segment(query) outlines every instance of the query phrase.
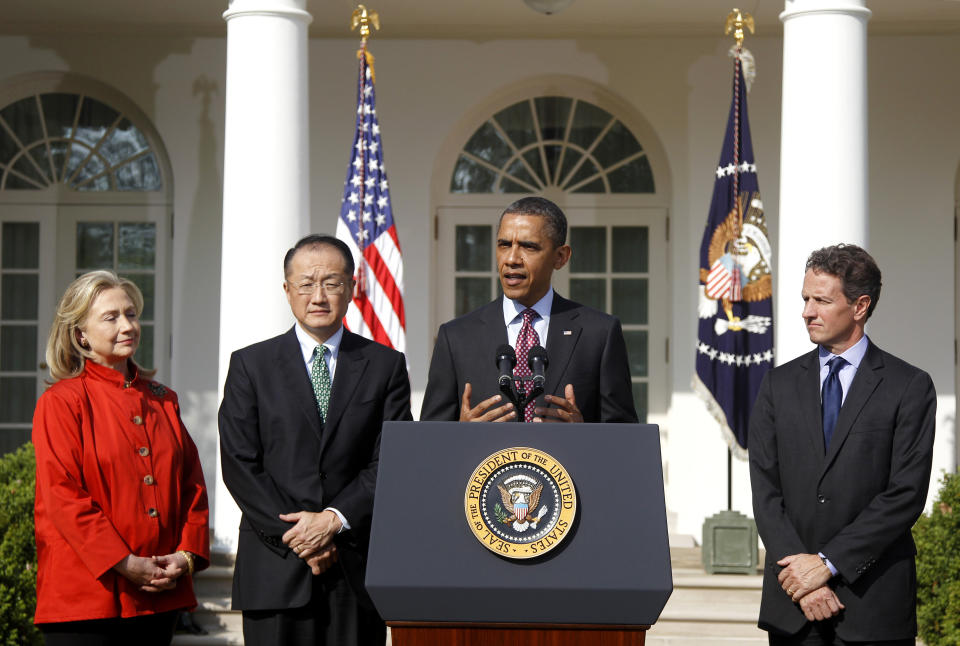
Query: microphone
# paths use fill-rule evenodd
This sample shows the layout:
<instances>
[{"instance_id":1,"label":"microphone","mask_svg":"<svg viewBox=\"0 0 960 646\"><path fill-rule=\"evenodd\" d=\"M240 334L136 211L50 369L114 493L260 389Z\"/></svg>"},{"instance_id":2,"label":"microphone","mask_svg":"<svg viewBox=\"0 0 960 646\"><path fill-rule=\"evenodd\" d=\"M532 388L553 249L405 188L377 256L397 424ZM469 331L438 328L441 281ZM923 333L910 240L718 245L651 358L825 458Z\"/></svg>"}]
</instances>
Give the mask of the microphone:
<instances>
[{"instance_id":1,"label":"microphone","mask_svg":"<svg viewBox=\"0 0 960 646\"><path fill-rule=\"evenodd\" d=\"M514 348L506 344L498 346L496 353L496 362L500 375L498 379L499 386L502 388L505 386L510 387L513 381L513 369L517 361L516 354Z\"/></svg>"},{"instance_id":2,"label":"microphone","mask_svg":"<svg viewBox=\"0 0 960 646\"><path fill-rule=\"evenodd\" d=\"M549 363L549 359L546 351L541 345L536 345L529 350L528 355L528 364L533 376L534 387L544 389L545 379L544 373Z\"/></svg>"}]
</instances>

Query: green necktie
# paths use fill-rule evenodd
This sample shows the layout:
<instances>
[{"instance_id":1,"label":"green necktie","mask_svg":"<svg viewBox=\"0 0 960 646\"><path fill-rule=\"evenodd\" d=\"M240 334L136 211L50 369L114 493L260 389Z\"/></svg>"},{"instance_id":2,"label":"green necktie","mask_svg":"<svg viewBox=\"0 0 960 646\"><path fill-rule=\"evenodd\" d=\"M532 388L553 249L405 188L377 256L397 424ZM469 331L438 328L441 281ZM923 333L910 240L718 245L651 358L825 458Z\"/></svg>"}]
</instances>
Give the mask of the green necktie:
<instances>
[{"instance_id":1,"label":"green necktie","mask_svg":"<svg viewBox=\"0 0 960 646\"><path fill-rule=\"evenodd\" d=\"M311 381L321 419L321 421L325 421L328 412L331 389L331 381L329 372L324 357L328 350L325 345L318 345L315 349L312 357L311 374Z\"/></svg>"}]
</instances>

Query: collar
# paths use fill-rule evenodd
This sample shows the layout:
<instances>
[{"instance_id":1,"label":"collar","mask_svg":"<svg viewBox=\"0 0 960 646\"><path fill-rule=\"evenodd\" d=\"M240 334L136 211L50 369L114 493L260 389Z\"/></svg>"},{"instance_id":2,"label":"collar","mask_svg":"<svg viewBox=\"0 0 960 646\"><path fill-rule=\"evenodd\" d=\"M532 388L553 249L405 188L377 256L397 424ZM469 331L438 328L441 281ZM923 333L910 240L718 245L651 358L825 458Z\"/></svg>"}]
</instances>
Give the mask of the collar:
<instances>
[{"instance_id":1,"label":"collar","mask_svg":"<svg viewBox=\"0 0 960 646\"><path fill-rule=\"evenodd\" d=\"M818 346L818 353L819 365L822 370L829 360L835 356L839 356L843 358L857 370L865 355L869 345L869 338L864 334L858 342L839 355L834 355L827 351L822 346Z\"/></svg>"},{"instance_id":2,"label":"collar","mask_svg":"<svg viewBox=\"0 0 960 646\"><path fill-rule=\"evenodd\" d=\"M505 325L510 325L527 307L514 300L509 299L504 296L502 305ZM551 285L546 294L539 300L532 307L540 316L545 321L549 319L554 297L554 291Z\"/></svg>"},{"instance_id":3,"label":"collar","mask_svg":"<svg viewBox=\"0 0 960 646\"><path fill-rule=\"evenodd\" d=\"M89 377L108 382L118 387L128 387L139 382L139 371L137 366L134 362L129 361L128 366L133 376L128 382L122 373L106 366L101 365L87 358L84 362L84 373Z\"/></svg>"},{"instance_id":4,"label":"collar","mask_svg":"<svg viewBox=\"0 0 960 646\"><path fill-rule=\"evenodd\" d=\"M318 344L316 340L311 337L302 328L298 322L294 327L296 336L299 343L303 357L305 363L309 364L312 359L314 350ZM339 348L343 337L343 325L341 325L336 332L327 339L322 345L326 346L329 352L329 356L333 359L338 357Z\"/></svg>"}]
</instances>

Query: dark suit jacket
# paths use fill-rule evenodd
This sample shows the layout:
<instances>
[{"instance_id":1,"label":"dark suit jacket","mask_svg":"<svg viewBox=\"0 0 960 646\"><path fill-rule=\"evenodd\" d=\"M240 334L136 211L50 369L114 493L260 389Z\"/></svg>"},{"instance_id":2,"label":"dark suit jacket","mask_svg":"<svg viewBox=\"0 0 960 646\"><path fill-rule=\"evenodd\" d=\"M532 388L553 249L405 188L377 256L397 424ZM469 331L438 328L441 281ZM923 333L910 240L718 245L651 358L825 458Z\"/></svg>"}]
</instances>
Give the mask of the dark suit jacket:
<instances>
[{"instance_id":1,"label":"dark suit jacket","mask_svg":"<svg viewBox=\"0 0 960 646\"><path fill-rule=\"evenodd\" d=\"M293 327L287 333L232 353L219 418L223 480L242 511L233 588L233 608L244 610L264 610L303 607L311 600L313 576L308 566L281 542L281 537L293 524L279 520L278 514L302 510L318 512L329 506L338 509L352 526L336 537L340 566L357 595L365 599L363 577L378 465L381 427L384 420L410 420L409 382L403 354L344 330L334 377L327 420L321 425L311 384Z\"/></svg>"},{"instance_id":2,"label":"dark suit jacket","mask_svg":"<svg viewBox=\"0 0 960 646\"><path fill-rule=\"evenodd\" d=\"M565 384L573 384L576 402L586 422L637 422L624 339L619 321L614 317L564 299L555 293L550 316L548 336L544 345L550 359L546 372L545 393L563 397ZM508 341L501 299L440 326L433 354L420 420L458 420L465 382L472 383L471 403L475 406L483 400L499 393L498 382L499 372L495 362L496 349ZM540 406L544 403L541 396L537 401Z\"/></svg>"},{"instance_id":3,"label":"dark suit jacket","mask_svg":"<svg viewBox=\"0 0 960 646\"><path fill-rule=\"evenodd\" d=\"M807 623L803 613L782 590L777 580L779 558L796 553L823 553L840 572L831 583L845 608L836 623L838 637L854 641L905 639L916 635L916 585L912 526L923 510L930 476L935 422L936 395L929 375L870 344L842 406L828 452L824 455L820 398L819 367L816 350L768 372L760 388L749 428L749 456L755 518L767 552L759 627L794 634Z\"/></svg>"}]
</instances>

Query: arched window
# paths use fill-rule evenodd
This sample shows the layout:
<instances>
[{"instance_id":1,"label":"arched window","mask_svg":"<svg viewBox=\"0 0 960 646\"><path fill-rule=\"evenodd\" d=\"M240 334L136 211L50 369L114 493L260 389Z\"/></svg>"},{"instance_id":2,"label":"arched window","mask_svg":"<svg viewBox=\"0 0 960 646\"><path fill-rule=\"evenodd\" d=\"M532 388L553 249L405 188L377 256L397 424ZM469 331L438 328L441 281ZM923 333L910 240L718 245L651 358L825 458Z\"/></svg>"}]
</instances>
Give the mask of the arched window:
<instances>
[{"instance_id":1,"label":"arched window","mask_svg":"<svg viewBox=\"0 0 960 646\"><path fill-rule=\"evenodd\" d=\"M141 338L136 358L143 366L159 368L162 374L169 368L171 316L169 290L172 222L169 165L163 145L151 122L129 98L96 80L51 71L14 77L0 84L0 455L29 439L33 406L45 388L48 375L43 352L55 304L68 283L81 273L96 269L110 269L136 282L145 296Z\"/></svg>"},{"instance_id":2,"label":"arched window","mask_svg":"<svg viewBox=\"0 0 960 646\"><path fill-rule=\"evenodd\" d=\"M554 187L570 193L655 193L655 184L649 161L641 145L627 127L610 113L586 101L563 96L542 96L521 101L499 111L474 132L462 150L453 171L450 184L450 193L537 193Z\"/></svg>"},{"instance_id":3,"label":"arched window","mask_svg":"<svg viewBox=\"0 0 960 646\"><path fill-rule=\"evenodd\" d=\"M55 184L62 184L78 191L157 191L163 188L162 176L156 156L143 132L136 127L125 114L91 97L72 93L50 92L22 98L0 110L0 190L42 189Z\"/></svg>"}]
</instances>

